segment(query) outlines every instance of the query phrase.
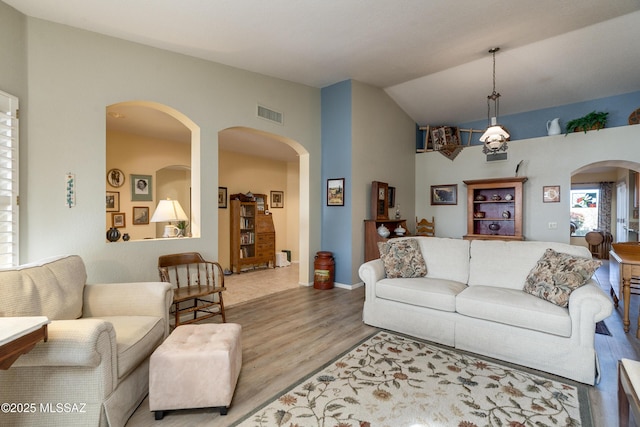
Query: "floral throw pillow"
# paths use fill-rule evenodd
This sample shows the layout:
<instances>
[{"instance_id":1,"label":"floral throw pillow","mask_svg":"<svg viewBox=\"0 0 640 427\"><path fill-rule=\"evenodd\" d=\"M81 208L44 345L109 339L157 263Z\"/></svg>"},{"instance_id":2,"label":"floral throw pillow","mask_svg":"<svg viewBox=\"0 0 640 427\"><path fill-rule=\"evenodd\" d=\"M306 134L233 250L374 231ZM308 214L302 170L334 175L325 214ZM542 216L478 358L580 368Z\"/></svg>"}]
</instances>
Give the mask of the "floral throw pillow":
<instances>
[{"instance_id":1,"label":"floral throw pillow","mask_svg":"<svg viewBox=\"0 0 640 427\"><path fill-rule=\"evenodd\" d=\"M413 239L394 240L394 239L386 242L379 242L378 245L381 259L384 265L386 276L389 278L403 278L424 277L427 273L426 265L417 241Z\"/></svg>"},{"instance_id":2,"label":"floral throw pillow","mask_svg":"<svg viewBox=\"0 0 640 427\"><path fill-rule=\"evenodd\" d=\"M536 265L530 272L525 282L524 291L562 307L568 307L569 297L572 291L582 286L587 282L602 263L601 261L579 257L557 252L551 249L547 249Z\"/></svg>"}]
</instances>

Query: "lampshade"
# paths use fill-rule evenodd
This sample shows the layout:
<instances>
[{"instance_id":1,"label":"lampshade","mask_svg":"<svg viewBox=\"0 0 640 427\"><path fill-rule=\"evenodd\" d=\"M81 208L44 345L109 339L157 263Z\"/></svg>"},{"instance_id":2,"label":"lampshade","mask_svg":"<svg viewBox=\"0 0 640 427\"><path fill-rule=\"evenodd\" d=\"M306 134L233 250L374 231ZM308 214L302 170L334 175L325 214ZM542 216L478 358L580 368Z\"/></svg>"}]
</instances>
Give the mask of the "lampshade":
<instances>
[{"instance_id":1,"label":"lampshade","mask_svg":"<svg viewBox=\"0 0 640 427\"><path fill-rule=\"evenodd\" d=\"M187 221L188 217L177 200L166 199L159 202L157 207L151 218L150 222L162 222L183 221Z\"/></svg>"}]
</instances>

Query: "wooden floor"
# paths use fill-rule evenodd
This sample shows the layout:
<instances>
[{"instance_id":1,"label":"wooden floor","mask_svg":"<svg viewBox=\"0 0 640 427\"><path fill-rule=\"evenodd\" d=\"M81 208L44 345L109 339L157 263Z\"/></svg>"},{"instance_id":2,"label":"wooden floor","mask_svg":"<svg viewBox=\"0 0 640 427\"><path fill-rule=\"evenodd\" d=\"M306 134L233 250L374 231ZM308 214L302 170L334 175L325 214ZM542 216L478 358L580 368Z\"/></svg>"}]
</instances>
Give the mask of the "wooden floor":
<instances>
[{"instance_id":1,"label":"wooden floor","mask_svg":"<svg viewBox=\"0 0 640 427\"><path fill-rule=\"evenodd\" d=\"M324 291L316 290L311 287L296 287L292 289L233 306L227 309L227 321L241 324L243 328L243 366L232 404L227 416L220 416L216 410L204 409L169 412L162 421L155 421L148 407L148 398L143 402L126 426L228 426L306 375L325 364L337 355L347 350L376 330L362 323L361 316L364 297L364 287L351 291L337 288ZM626 335L622 327L622 304L605 322L613 336L596 335L596 346L602 371L602 380L597 386L591 387L589 392L595 427L617 426L617 381L616 362L622 357L640 360L640 345L635 336L639 296L632 296L631 311L632 330ZM597 272L601 285L608 293L608 271L606 265Z\"/></svg>"}]
</instances>

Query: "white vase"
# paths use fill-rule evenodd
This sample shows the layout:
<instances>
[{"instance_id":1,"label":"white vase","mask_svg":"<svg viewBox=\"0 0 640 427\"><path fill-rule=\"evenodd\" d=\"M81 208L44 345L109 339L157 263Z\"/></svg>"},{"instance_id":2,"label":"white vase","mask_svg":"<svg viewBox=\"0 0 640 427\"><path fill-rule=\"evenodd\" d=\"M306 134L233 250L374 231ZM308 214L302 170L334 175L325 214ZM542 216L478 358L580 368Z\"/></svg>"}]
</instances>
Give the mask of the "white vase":
<instances>
[{"instance_id":1,"label":"white vase","mask_svg":"<svg viewBox=\"0 0 640 427\"><path fill-rule=\"evenodd\" d=\"M559 135L561 133L561 129L559 123L559 118L554 118L554 119L547 121L547 131L549 136L555 135Z\"/></svg>"}]
</instances>

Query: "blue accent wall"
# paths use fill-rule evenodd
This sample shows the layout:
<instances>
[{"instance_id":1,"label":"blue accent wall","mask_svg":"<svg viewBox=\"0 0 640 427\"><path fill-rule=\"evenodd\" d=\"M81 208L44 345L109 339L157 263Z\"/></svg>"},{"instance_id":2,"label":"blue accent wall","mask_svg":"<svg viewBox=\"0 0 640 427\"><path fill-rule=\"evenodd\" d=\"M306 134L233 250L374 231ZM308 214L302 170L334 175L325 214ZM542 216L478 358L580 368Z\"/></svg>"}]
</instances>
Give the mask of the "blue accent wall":
<instances>
[{"instance_id":1,"label":"blue accent wall","mask_svg":"<svg viewBox=\"0 0 640 427\"><path fill-rule=\"evenodd\" d=\"M326 87L321 90L321 101L322 183L318 193L322 195L322 224L317 224L321 229L321 250L333 252L335 260L335 282L351 285L352 245L352 230L351 175L352 143L352 85L350 80ZM327 206L327 179L345 178L345 206Z\"/></svg>"},{"instance_id":2,"label":"blue accent wall","mask_svg":"<svg viewBox=\"0 0 640 427\"><path fill-rule=\"evenodd\" d=\"M567 122L573 119L581 117L593 111L600 111L609 112L606 128L628 125L628 116L635 110L640 107L640 91L630 93L559 106L499 117L499 123L507 129L511 136L511 140L517 140L541 137L547 135L546 123L549 119L560 118L561 132L565 132ZM486 119L476 121L456 124L460 129L485 129L488 123ZM416 138L416 147L421 148L424 144L424 131L420 131ZM479 140L481 133L473 133L472 146L481 144ZM463 146L467 144L468 133L462 133L461 137Z\"/></svg>"}]
</instances>

